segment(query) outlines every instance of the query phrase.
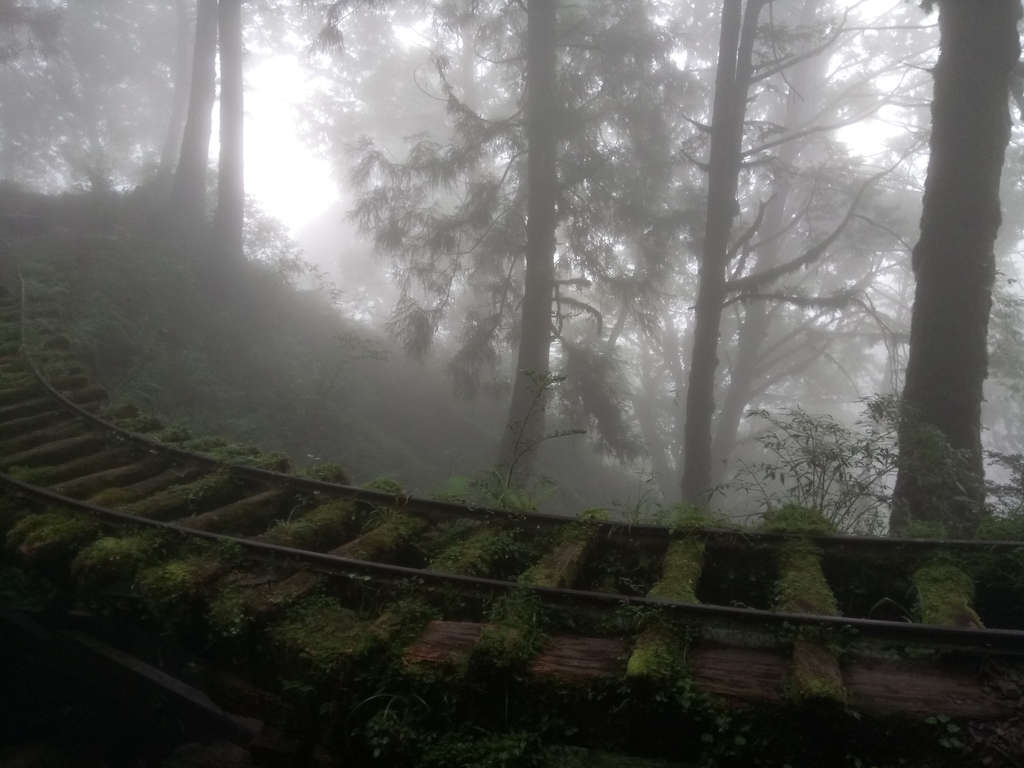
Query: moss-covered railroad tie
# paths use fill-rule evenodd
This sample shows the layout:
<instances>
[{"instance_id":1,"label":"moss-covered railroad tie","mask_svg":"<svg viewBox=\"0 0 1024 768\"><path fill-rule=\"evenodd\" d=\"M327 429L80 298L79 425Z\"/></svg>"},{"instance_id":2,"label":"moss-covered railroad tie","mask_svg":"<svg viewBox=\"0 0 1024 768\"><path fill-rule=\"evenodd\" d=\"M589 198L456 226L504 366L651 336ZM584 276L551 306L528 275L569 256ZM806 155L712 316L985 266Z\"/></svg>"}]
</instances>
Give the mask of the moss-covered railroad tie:
<instances>
[{"instance_id":1,"label":"moss-covered railroad tie","mask_svg":"<svg viewBox=\"0 0 1024 768\"><path fill-rule=\"evenodd\" d=\"M663 559L661 576L646 596L681 602L697 603L696 588L704 565L705 541L699 535L689 534L670 543ZM686 653L687 639L672 629L656 625L644 631L637 640L630 655L627 670L628 676L664 679L680 673Z\"/></svg>"},{"instance_id":2,"label":"moss-covered railroad tie","mask_svg":"<svg viewBox=\"0 0 1024 768\"><path fill-rule=\"evenodd\" d=\"M586 559L597 542L600 530L597 525L589 521L578 521L562 527L553 545L541 559L519 577L519 582L536 586L567 588L571 587L584 566Z\"/></svg>"},{"instance_id":3,"label":"moss-covered railroad tie","mask_svg":"<svg viewBox=\"0 0 1024 768\"><path fill-rule=\"evenodd\" d=\"M404 547L412 542L427 529L428 523L421 518L401 511L390 511L378 516L368 524L373 527L357 538L331 551L332 555L362 560L387 562L397 558Z\"/></svg>"},{"instance_id":4,"label":"moss-covered railroad tie","mask_svg":"<svg viewBox=\"0 0 1024 768\"><path fill-rule=\"evenodd\" d=\"M920 568L913 574L913 581L918 597L918 609L920 621L925 624L929 624L960 627L983 627L982 621L972 606L975 590L974 580L956 564L946 559L939 557Z\"/></svg>"},{"instance_id":5,"label":"moss-covered railroad tie","mask_svg":"<svg viewBox=\"0 0 1024 768\"><path fill-rule=\"evenodd\" d=\"M840 615L835 597L822 572L819 552L810 542L799 540L785 542L779 549L779 578L776 584L775 609L783 612L830 616ZM794 640L792 652L791 694L797 698L825 699L843 702L846 696L841 669L835 652L817 639L802 637Z\"/></svg>"}]
</instances>

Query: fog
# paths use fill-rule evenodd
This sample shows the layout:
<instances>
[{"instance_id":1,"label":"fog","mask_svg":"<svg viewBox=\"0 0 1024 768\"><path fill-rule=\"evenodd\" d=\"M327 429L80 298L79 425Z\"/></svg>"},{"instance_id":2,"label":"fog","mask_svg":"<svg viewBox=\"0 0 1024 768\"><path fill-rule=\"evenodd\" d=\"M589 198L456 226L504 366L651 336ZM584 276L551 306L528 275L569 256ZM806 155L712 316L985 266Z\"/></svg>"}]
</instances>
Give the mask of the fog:
<instances>
[{"instance_id":1,"label":"fog","mask_svg":"<svg viewBox=\"0 0 1024 768\"><path fill-rule=\"evenodd\" d=\"M844 531L883 532L896 468L896 400L903 388L915 290L910 251L917 242L929 153L933 69L940 45L936 14L902 1L775 0L727 41L721 3L589 1L557 4L553 23L506 2L292 2L220 0L220 46L203 51L203 23L217 25L215 0L128 4L111 0L0 1L0 147L3 214L8 222L44 211L49 233L7 232L30 250L101 233L120 245L90 250L91 285L67 287L66 323L87 364L112 394L203 432L290 453L294 465L339 462L361 483L387 476L414 493L570 513L593 507L635 522L663 520L684 497L742 519L787 502L818 506ZM1022 451L1024 336L1018 265L1024 220L1024 147L1016 103L1003 172L982 437L985 449L1011 455ZM235 57L228 10L238 5L244 54ZM815 463L826 453L846 469L830 474ZM731 55L734 82L723 96L723 61ZM151 294L153 304L135 307L131 292ZM989 478L1010 478L997 459Z\"/></svg>"}]
</instances>

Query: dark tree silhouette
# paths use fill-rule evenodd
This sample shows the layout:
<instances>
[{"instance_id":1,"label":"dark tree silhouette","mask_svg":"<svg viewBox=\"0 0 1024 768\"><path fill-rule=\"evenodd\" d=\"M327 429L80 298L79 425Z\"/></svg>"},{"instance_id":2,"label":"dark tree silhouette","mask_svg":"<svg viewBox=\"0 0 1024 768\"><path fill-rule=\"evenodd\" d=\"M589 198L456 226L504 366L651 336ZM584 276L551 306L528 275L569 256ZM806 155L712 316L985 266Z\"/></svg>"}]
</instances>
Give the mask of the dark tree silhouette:
<instances>
[{"instance_id":1,"label":"dark tree silhouette","mask_svg":"<svg viewBox=\"0 0 1024 768\"><path fill-rule=\"evenodd\" d=\"M912 319L909 356L903 395L906 412L900 434L900 464L890 529L897 532L913 521L946 524L952 533L968 536L976 526L984 497L984 469L980 434L983 385L987 375L987 337L995 269L994 243L1001 221L999 185L1010 128L1008 81L1021 53L1016 24L1022 13L1020 0L939 0L940 54L935 68L929 164L925 187L920 239L913 251L913 267L917 283ZM935 428L965 459L962 473L935 477L934 453L927 450L928 428Z\"/></svg>"},{"instance_id":2,"label":"dark tree silhouette","mask_svg":"<svg viewBox=\"0 0 1024 768\"><path fill-rule=\"evenodd\" d=\"M765 0L739 0L724 0L711 132L710 155L708 165L708 207L699 274L700 280L695 309L694 340L687 392L682 493L684 500L695 502L702 500L711 483L712 470L711 463L712 419L715 408L715 380L721 316L726 296L729 237L739 207L736 199L741 162L741 148L748 93L752 74L752 56L758 21Z\"/></svg>"},{"instance_id":3,"label":"dark tree silhouette","mask_svg":"<svg viewBox=\"0 0 1024 768\"><path fill-rule=\"evenodd\" d=\"M543 438L545 425L543 404L537 401L545 393L538 391L538 378L549 374L554 280L555 237L558 220L556 206L558 183L556 166L557 144L556 120L557 106L556 92L557 56L556 0L528 0L526 42L526 101L528 153L526 259L521 332L513 391L506 431L499 452L499 464L510 465L514 458L519 458L515 468L527 476L532 466L536 446ZM522 457L512 457L517 445L526 452Z\"/></svg>"},{"instance_id":4,"label":"dark tree silhouette","mask_svg":"<svg viewBox=\"0 0 1024 768\"><path fill-rule=\"evenodd\" d=\"M206 174L212 125L212 111L215 95L217 33L218 14L217 0L197 0L197 16L188 111L180 155L171 191L171 207L174 214L181 222L194 226L201 222L205 214Z\"/></svg>"}]
</instances>

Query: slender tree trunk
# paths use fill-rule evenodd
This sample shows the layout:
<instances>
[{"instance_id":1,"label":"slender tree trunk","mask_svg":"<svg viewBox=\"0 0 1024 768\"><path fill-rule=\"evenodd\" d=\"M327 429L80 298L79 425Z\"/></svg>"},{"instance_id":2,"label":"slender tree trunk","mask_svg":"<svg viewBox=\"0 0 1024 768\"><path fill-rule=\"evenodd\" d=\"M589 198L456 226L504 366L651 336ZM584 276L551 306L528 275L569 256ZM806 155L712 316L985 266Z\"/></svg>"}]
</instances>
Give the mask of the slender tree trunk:
<instances>
[{"instance_id":1,"label":"slender tree trunk","mask_svg":"<svg viewBox=\"0 0 1024 768\"><path fill-rule=\"evenodd\" d=\"M241 259L243 255L244 199L244 163L243 159L244 111L243 48L241 8L243 0L219 0L219 39L221 75L220 116L220 147L217 206L213 224L214 239L219 249L231 259Z\"/></svg>"},{"instance_id":2,"label":"slender tree trunk","mask_svg":"<svg viewBox=\"0 0 1024 768\"><path fill-rule=\"evenodd\" d=\"M557 185L556 87L557 61L556 0L527 0L527 28L526 99L528 158L528 207L525 278L521 332L512 399L506 428L499 453L498 463L513 470L521 480L530 474L537 446L544 436L545 422L544 415L545 393L537 387L549 373L557 216L556 207Z\"/></svg>"},{"instance_id":3,"label":"slender tree trunk","mask_svg":"<svg viewBox=\"0 0 1024 768\"><path fill-rule=\"evenodd\" d=\"M668 462L669 455L657 417L656 404L659 400L653 373L653 357L645 338L641 342L640 363L640 390L632 396L632 404L650 456L652 468L665 501L671 502L676 500L678 485L678 477Z\"/></svg>"},{"instance_id":4,"label":"slender tree trunk","mask_svg":"<svg viewBox=\"0 0 1024 768\"><path fill-rule=\"evenodd\" d=\"M715 422L715 431L712 446L712 487L726 480L729 459L735 446L739 425L749 404L761 358L761 347L768 334L772 319L765 301L753 301L746 304L738 339L735 364L732 368L722 408ZM781 124L788 130L795 130L801 125L827 58L820 56L797 65L789 79L789 91ZM775 198L769 204L758 238L763 240L780 232L785 224L785 214L791 188L786 176L787 170L795 163L802 143L794 141L780 146L777 164L784 172L773 184ZM775 267L779 260L782 238L774 237L757 251L756 272ZM799 23L802 28L810 28L817 16L821 0L806 0L801 11Z\"/></svg>"},{"instance_id":5,"label":"slender tree trunk","mask_svg":"<svg viewBox=\"0 0 1024 768\"><path fill-rule=\"evenodd\" d=\"M177 30L177 44L173 75L173 102L155 184L157 192L161 198L169 192L175 166L180 153L188 107L190 86L190 56L192 48L192 39L188 0L174 0Z\"/></svg>"},{"instance_id":6,"label":"slender tree trunk","mask_svg":"<svg viewBox=\"0 0 1024 768\"><path fill-rule=\"evenodd\" d=\"M759 15L767 0L748 0L744 11L743 0L724 0L712 122L709 168L708 208L695 309L694 339L687 391L682 484L683 500L693 503L702 503L711 484L711 461L712 421L715 408L715 381L720 323L724 303L729 236L738 210L737 195L743 131L751 70L752 51Z\"/></svg>"},{"instance_id":7,"label":"slender tree trunk","mask_svg":"<svg viewBox=\"0 0 1024 768\"><path fill-rule=\"evenodd\" d=\"M217 0L197 0L197 16L187 119L182 140L181 150L171 192L171 210L184 226L198 226L205 216L206 175L212 126L212 111L215 98L217 24Z\"/></svg>"},{"instance_id":8,"label":"slender tree trunk","mask_svg":"<svg viewBox=\"0 0 1024 768\"><path fill-rule=\"evenodd\" d=\"M1016 21L1021 17L1021 0L939 0L940 57L933 71L932 131L919 240L912 254L917 285L911 325L910 348L903 395L906 413L900 433L900 464L890 528L897 532L912 521L941 522L958 535L970 535L976 527L984 495L984 469L980 435L983 386L987 373L987 335L995 268L994 243L1001 221L999 183L1011 126L1008 104L1009 76L1021 53ZM951 447L967 456L967 478L927 479L930 468L921 464L921 425L937 428ZM950 502L950 486L958 498Z\"/></svg>"}]
</instances>

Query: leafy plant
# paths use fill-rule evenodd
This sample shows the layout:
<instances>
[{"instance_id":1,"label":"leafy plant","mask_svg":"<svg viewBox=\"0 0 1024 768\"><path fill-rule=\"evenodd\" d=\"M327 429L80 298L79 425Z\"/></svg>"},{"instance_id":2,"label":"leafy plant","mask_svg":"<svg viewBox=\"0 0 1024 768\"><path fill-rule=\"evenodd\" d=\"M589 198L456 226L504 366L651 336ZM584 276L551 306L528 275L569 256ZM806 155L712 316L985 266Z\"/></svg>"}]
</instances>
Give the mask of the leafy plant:
<instances>
[{"instance_id":1,"label":"leafy plant","mask_svg":"<svg viewBox=\"0 0 1024 768\"><path fill-rule=\"evenodd\" d=\"M542 442L572 435L585 434L585 430L574 429L553 431L536 439L528 438L525 426L545 410L548 399L547 395L558 385L565 381L565 376L551 373L543 374L530 371L521 371L532 380L533 397L522 422L510 423L508 427L512 434L512 449L508 462L490 471L479 485L487 502L494 506L521 511L535 510L540 503L555 493L554 482L545 477L533 482L529 488L519 486L520 467L536 452Z\"/></svg>"},{"instance_id":2,"label":"leafy plant","mask_svg":"<svg viewBox=\"0 0 1024 768\"><path fill-rule=\"evenodd\" d=\"M797 407L775 414L763 409L751 411L747 417L768 421L769 429L756 438L770 458L766 461L744 463L732 482L733 487L761 497L761 505L766 511L790 504L819 511L836 530L847 533L878 533L883 529L891 496L891 481L896 465L896 423L892 418L892 397L878 397L867 401L867 418L850 428L828 415L810 414Z\"/></svg>"}]
</instances>

